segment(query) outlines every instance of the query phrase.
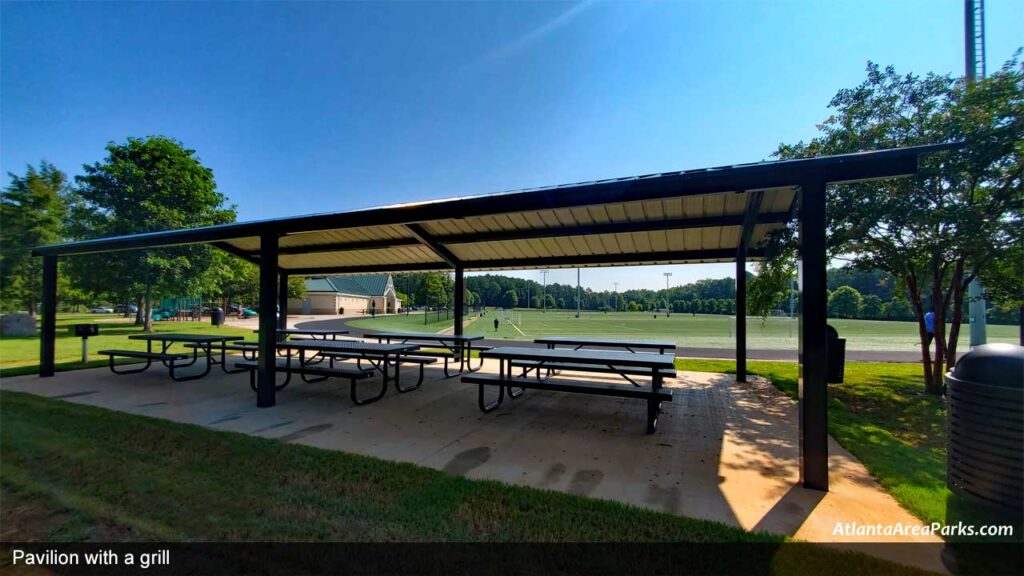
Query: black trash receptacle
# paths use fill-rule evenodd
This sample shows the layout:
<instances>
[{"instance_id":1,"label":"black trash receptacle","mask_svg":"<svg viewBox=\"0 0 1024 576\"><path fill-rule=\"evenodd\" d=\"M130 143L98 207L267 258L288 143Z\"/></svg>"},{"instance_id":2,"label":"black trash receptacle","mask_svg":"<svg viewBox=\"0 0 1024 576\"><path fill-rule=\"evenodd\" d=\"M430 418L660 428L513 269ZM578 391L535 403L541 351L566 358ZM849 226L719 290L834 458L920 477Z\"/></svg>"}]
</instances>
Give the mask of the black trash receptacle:
<instances>
[{"instance_id":1,"label":"black trash receptacle","mask_svg":"<svg viewBox=\"0 0 1024 576\"><path fill-rule=\"evenodd\" d=\"M217 307L211 310L211 324L214 326L220 326L224 324L225 315L223 309Z\"/></svg>"},{"instance_id":2,"label":"black trash receptacle","mask_svg":"<svg viewBox=\"0 0 1024 576\"><path fill-rule=\"evenodd\" d=\"M990 509L1019 517L1024 508L1024 347L1011 344L988 344L975 347L961 358L956 365L945 377L949 401L948 421L949 427L947 466L947 483L950 490Z\"/></svg>"},{"instance_id":3,"label":"black trash receptacle","mask_svg":"<svg viewBox=\"0 0 1024 576\"><path fill-rule=\"evenodd\" d=\"M837 330L832 325L827 325L826 355L827 365L827 383L842 383L844 379L845 355L845 349L846 339L839 338Z\"/></svg>"}]
</instances>

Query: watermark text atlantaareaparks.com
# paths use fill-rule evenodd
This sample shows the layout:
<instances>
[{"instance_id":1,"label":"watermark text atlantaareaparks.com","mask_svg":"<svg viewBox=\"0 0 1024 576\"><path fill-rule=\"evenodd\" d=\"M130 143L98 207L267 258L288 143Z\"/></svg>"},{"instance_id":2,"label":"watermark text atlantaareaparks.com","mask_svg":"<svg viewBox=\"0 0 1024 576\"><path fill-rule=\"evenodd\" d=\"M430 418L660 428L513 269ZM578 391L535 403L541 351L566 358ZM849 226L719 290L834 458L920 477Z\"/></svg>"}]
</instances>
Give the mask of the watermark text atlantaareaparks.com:
<instances>
[{"instance_id":1,"label":"watermark text atlantaareaparks.com","mask_svg":"<svg viewBox=\"0 0 1024 576\"><path fill-rule=\"evenodd\" d=\"M838 536L917 536L966 537L978 536L1003 537L1011 537L1014 533L1014 525L985 525L977 526L960 522L948 525L937 522L926 524L905 524L900 522L892 523L863 524L856 522L836 522L832 534Z\"/></svg>"}]
</instances>

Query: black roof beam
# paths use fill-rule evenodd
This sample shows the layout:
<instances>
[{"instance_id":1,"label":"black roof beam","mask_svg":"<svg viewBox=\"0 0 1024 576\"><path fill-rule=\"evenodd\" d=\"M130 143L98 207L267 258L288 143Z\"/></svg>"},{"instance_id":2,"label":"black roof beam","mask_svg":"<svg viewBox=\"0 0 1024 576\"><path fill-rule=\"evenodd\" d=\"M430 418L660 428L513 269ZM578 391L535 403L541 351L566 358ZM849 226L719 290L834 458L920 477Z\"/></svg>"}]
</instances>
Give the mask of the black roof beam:
<instances>
[{"instance_id":1,"label":"black roof beam","mask_svg":"<svg viewBox=\"0 0 1024 576\"><path fill-rule=\"evenodd\" d=\"M462 264L459 259L447 248L419 224L407 224L406 227L421 243L435 252L435 254L453 268L461 268Z\"/></svg>"},{"instance_id":2,"label":"black roof beam","mask_svg":"<svg viewBox=\"0 0 1024 576\"><path fill-rule=\"evenodd\" d=\"M213 242L211 245L253 264L258 265L259 263L258 252L248 252L232 245L226 242Z\"/></svg>"},{"instance_id":3,"label":"black roof beam","mask_svg":"<svg viewBox=\"0 0 1024 576\"><path fill-rule=\"evenodd\" d=\"M763 199L763 191L750 192L747 207L742 225L741 237L737 249L737 258L746 254L755 225L759 222L759 213ZM789 216L785 215L784 221L788 220Z\"/></svg>"},{"instance_id":4,"label":"black roof beam","mask_svg":"<svg viewBox=\"0 0 1024 576\"><path fill-rule=\"evenodd\" d=\"M286 255L368 250L422 245L421 241L416 238L393 238L391 239L381 239L325 244L290 246L282 246L279 250L279 254Z\"/></svg>"}]
</instances>

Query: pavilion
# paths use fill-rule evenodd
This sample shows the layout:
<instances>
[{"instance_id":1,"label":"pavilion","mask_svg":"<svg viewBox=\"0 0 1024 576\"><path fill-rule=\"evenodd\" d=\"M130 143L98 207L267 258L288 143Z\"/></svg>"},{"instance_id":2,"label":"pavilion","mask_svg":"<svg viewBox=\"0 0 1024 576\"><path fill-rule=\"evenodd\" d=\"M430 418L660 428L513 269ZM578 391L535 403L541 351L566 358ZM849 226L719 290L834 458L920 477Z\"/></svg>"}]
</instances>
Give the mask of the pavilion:
<instances>
[{"instance_id":1,"label":"pavilion","mask_svg":"<svg viewBox=\"0 0 1024 576\"><path fill-rule=\"evenodd\" d=\"M260 272L258 407L275 405L275 331L287 316L276 317L276 306L286 311L288 276L316 276L386 272L455 270L455 310L463 310L464 271L712 262L736 262L736 379L746 380L745 262L764 258L762 243L772 231L797 222L800 240L799 419L801 483L808 488L828 491L826 348L826 188L828 184L914 175L922 155L949 149L956 145L934 145L792 160L774 161L640 176L360 210L104 238L40 247L34 253L43 257L43 291L40 377L53 376L54 363L58 258L66 256L206 243L258 265ZM456 313L453 331L463 333L463 319Z\"/></svg>"}]
</instances>

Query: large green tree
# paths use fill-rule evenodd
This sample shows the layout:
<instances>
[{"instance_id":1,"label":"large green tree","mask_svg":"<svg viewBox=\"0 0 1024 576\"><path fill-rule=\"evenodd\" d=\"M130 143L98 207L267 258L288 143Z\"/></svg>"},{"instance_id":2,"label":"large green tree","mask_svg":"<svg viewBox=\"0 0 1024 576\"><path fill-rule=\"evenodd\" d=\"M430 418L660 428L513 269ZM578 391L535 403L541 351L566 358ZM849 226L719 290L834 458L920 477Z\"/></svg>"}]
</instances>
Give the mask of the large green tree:
<instances>
[{"instance_id":1,"label":"large green tree","mask_svg":"<svg viewBox=\"0 0 1024 576\"><path fill-rule=\"evenodd\" d=\"M0 291L0 305L4 310L23 309L34 316L41 297L41 262L30 253L33 248L42 245L56 243L61 239L63 220L66 212L65 197L67 179L65 174L48 162L41 162L38 168L29 166L24 177L9 173L11 181L0 197Z\"/></svg>"},{"instance_id":2,"label":"large green tree","mask_svg":"<svg viewBox=\"0 0 1024 576\"><path fill-rule=\"evenodd\" d=\"M173 139L161 136L130 138L123 144L110 143L106 148L108 155L103 161L83 166L84 174L76 177L77 188L71 229L77 238L113 236L229 223L235 220L235 208L225 205L225 196L217 191L212 171L201 164L194 152ZM209 279L204 274L213 262L212 249L204 244L98 255L76 259L77 277L111 293L140 300L145 331L151 330L150 313L154 297L197 293Z\"/></svg>"},{"instance_id":3,"label":"large green tree","mask_svg":"<svg viewBox=\"0 0 1024 576\"><path fill-rule=\"evenodd\" d=\"M972 85L950 76L904 74L869 63L865 82L855 88L840 90L829 106L836 111L820 125L821 135L806 143L779 146L778 158L805 157L928 144L964 142L963 149L925 156L915 177L830 186L828 192L828 249L831 256L847 255L858 268L881 270L900 280L918 321L926 390L940 394L945 364L954 361L967 285L976 276L983 275L1019 241L1022 222L1022 169L1024 162L1024 73L1017 57L998 72ZM794 238L791 233L773 236L769 252L791 255ZM923 317L930 306L936 308L934 351L929 351ZM1019 287L1024 278L1013 279Z\"/></svg>"}]
</instances>

